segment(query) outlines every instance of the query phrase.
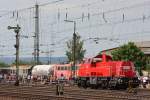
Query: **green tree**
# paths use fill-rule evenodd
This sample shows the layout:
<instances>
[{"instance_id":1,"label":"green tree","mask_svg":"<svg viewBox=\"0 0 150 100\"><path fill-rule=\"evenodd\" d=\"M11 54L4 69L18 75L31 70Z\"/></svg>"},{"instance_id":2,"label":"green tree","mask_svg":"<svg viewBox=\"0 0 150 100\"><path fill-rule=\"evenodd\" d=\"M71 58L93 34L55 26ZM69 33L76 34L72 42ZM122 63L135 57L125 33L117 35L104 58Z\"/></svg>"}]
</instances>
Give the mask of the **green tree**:
<instances>
[{"instance_id":1,"label":"green tree","mask_svg":"<svg viewBox=\"0 0 150 100\"><path fill-rule=\"evenodd\" d=\"M19 65L34 65L34 61L26 61L20 60L19 63ZM14 65L17 63L15 62L11 63ZM39 64L42 64L42 62L39 62Z\"/></svg>"},{"instance_id":2,"label":"green tree","mask_svg":"<svg viewBox=\"0 0 150 100\"><path fill-rule=\"evenodd\" d=\"M8 74L10 72L7 70L7 68L9 68L11 66L7 64L7 63L0 61L0 68L4 68L3 70L0 70L1 73ZM6 68L6 69L5 69Z\"/></svg>"},{"instance_id":3,"label":"green tree","mask_svg":"<svg viewBox=\"0 0 150 100\"><path fill-rule=\"evenodd\" d=\"M145 69L146 65L147 58L146 57L142 51L141 52L140 48L139 48L132 42L127 43L129 44L125 44L116 50L115 50L111 52L113 59L114 60L119 60L128 61L132 61L134 64L136 68L136 70L138 70L141 74L141 69Z\"/></svg>"},{"instance_id":4,"label":"green tree","mask_svg":"<svg viewBox=\"0 0 150 100\"><path fill-rule=\"evenodd\" d=\"M81 42L81 38L80 35L76 34L75 37L76 40L75 45L75 57L76 61L80 62L84 57L86 51L87 50L83 49L83 43L84 45L83 39ZM72 62L74 57L73 58L74 54L74 47L73 43L74 45L73 37L71 40L67 41L67 46L68 50L66 52L66 56L67 56L69 61Z\"/></svg>"},{"instance_id":5,"label":"green tree","mask_svg":"<svg viewBox=\"0 0 150 100\"><path fill-rule=\"evenodd\" d=\"M3 62L0 62L0 67L9 67L9 65Z\"/></svg>"}]
</instances>

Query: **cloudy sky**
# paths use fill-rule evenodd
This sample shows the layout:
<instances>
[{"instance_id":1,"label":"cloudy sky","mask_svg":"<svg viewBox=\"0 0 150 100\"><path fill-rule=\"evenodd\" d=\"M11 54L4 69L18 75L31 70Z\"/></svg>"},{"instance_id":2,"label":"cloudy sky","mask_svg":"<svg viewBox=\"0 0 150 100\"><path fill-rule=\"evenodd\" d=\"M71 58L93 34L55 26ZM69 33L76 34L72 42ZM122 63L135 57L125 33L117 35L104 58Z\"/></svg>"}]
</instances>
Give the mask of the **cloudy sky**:
<instances>
[{"instance_id":1,"label":"cloudy sky","mask_svg":"<svg viewBox=\"0 0 150 100\"><path fill-rule=\"evenodd\" d=\"M7 30L7 26L12 25L10 26L14 26L18 23L21 27L20 47L20 56L32 56L34 44L34 38L33 40L34 32L34 23L35 11L34 6L36 2L41 6L39 6L40 20L40 56L47 56L46 52L53 51L52 56L65 56L65 52L67 49L66 45L66 41L72 38L73 28L73 23L64 22L65 19L76 21L76 27L77 27L76 31L81 37L84 42L84 47L87 51L86 53L86 57L92 56L96 55L99 51L119 46L129 41L133 41L137 42L142 41L149 41L150 31L149 27L150 25L150 0L61 0L56 3L51 3L56 0L0 0L0 26L1 24L0 31L0 51L1 49L0 56L14 56L15 52L15 48L13 46L15 43L15 33L11 30ZM54 43L56 45L50 45Z\"/></svg>"}]
</instances>

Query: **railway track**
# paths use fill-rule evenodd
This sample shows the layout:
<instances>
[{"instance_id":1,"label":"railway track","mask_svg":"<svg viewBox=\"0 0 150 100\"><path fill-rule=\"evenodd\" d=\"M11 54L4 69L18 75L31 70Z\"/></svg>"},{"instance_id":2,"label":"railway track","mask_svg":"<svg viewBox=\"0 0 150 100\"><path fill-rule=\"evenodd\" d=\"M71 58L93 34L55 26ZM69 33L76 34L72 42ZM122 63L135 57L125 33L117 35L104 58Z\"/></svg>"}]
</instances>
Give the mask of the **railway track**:
<instances>
[{"instance_id":1,"label":"railway track","mask_svg":"<svg viewBox=\"0 0 150 100\"><path fill-rule=\"evenodd\" d=\"M55 90L56 90L55 86L45 86L41 85L35 86L19 86L19 87L8 85L0 85L0 100L150 100L150 91L148 90L140 90L140 92L139 93L134 95L130 93L128 93L124 91L110 90L98 90L86 89L82 89L75 87L64 87L64 95L60 96L58 96L55 94Z\"/></svg>"}]
</instances>

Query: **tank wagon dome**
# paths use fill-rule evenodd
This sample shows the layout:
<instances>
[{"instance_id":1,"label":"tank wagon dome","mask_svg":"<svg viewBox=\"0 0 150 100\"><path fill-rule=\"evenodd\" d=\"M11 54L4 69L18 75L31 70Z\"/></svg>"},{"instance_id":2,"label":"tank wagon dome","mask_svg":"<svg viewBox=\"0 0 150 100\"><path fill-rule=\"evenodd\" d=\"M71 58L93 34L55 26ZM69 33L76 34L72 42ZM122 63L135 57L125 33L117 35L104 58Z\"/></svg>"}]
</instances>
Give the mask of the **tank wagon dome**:
<instances>
[{"instance_id":1,"label":"tank wagon dome","mask_svg":"<svg viewBox=\"0 0 150 100\"><path fill-rule=\"evenodd\" d=\"M54 65L37 65L33 67L32 71L32 75L48 75L53 71L54 67Z\"/></svg>"}]
</instances>

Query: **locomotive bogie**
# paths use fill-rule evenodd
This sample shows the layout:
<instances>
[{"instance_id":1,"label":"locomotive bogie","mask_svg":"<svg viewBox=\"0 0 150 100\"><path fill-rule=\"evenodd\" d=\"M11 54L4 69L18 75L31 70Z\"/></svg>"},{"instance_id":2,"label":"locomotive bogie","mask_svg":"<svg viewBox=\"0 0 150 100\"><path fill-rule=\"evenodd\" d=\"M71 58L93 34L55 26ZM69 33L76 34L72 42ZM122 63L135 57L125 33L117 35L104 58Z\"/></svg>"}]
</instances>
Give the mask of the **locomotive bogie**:
<instances>
[{"instance_id":1,"label":"locomotive bogie","mask_svg":"<svg viewBox=\"0 0 150 100\"><path fill-rule=\"evenodd\" d=\"M135 88L139 85L139 81L138 78L134 78L118 77L112 77L114 78L108 77L80 77L78 80L78 86L81 87L86 88L88 87L96 89L98 88L107 89L127 89L129 85L129 81L131 81L132 87Z\"/></svg>"}]
</instances>

